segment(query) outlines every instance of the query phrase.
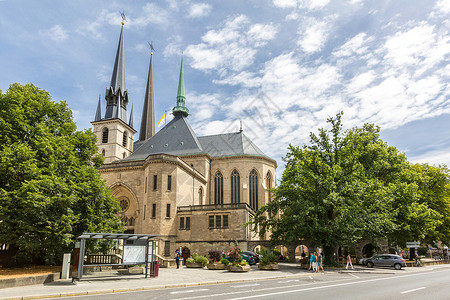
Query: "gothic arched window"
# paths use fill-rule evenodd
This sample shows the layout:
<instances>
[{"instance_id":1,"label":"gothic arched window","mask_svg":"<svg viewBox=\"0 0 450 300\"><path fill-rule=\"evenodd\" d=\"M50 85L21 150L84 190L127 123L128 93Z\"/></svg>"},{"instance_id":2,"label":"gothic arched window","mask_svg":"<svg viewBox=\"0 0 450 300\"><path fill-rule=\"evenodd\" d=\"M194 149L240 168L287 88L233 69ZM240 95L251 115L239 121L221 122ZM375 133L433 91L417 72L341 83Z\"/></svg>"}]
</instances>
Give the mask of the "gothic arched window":
<instances>
[{"instance_id":1,"label":"gothic arched window","mask_svg":"<svg viewBox=\"0 0 450 300\"><path fill-rule=\"evenodd\" d=\"M238 171L234 169L231 175L231 203L240 203L240 175Z\"/></svg>"},{"instance_id":2,"label":"gothic arched window","mask_svg":"<svg viewBox=\"0 0 450 300\"><path fill-rule=\"evenodd\" d=\"M215 176L214 181L214 188L215 186L214 193L214 204L223 204L223 177L220 171L218 171Z\"/></svg>"},{"instance_id":3,"label":"gothic arched window","mask_svg":"<svg viewBox=\"0 0 450 300\"><path fill-rule=\"evenodd\" d=\"M127 137L128 135L126 131L123 133L123 144L122 142L123 147L126 147L127 145Z\"/></svg>"},{"instance_id":4,"label":"gothic arched window","mask_svg":"<svg viewBox=\"0 0 450 300\"><path fill-rule=\"evenodd\" d=\"M270 190L272 186L272 180L270 172L267 172L266 179L266 186L268 193L268 201L271 201L271 192Z\"/></svg>"},{"instance_id":5,"label":"gothic arched window","mask_svg":"<svg viewBox=\"0 0 450 300\"><path fill-rule=\"evenodd\" d=\"M250 207L252 207L255 211L258 210L258 177L257 173L254 169L250 172L249 179L249 201Z\"/></svg>"},{"instance_id":6,"label":"gothic arched window","mask_svg":"<svg viewBox=\"0 0 450 300\"><path fill-rule=\"evenodd\" d=\"M102 143L108 143L108 138L109 132L108 128L104 128L102 134Z\"/></svg>"}]
</instances>

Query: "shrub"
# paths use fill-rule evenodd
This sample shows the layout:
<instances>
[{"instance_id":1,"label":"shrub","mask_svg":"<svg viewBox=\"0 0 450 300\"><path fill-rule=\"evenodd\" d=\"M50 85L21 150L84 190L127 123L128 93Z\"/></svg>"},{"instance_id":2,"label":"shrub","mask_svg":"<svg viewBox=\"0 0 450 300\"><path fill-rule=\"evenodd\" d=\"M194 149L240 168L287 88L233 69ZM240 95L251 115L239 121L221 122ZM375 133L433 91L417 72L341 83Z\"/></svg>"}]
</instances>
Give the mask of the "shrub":
<instances>
[{"instance_id":1,"label":"shrub","mask_svg":"<svg viewBox=\"0 0 450 300\"><path fill-rule=\"evenodd\" d=\"M273 264L277 264L278 262L278 257L274 252L276 251L273 251L273 252L266 249L262 249L261 252L262 257L260 261L260 265L265 266L263 265Z\"/></svg>"},{"instance_id":2,"label":"shrub","mask_svg":"<svg viewBox=\"0 0 450 300\"><path fill-rule=\"evenodd\" d=\"M196 263L201 264L204 268L208 263L208 259L204 256L198 256L194 259Z\"/></svg>"},{"instance_id":3,"label":"shrub","mask_svg":"<svg viewBox=\"0 0 450 300\"><path fill-rule=\"evenodd\" d=\"M230 263L230 261L228 259L224 258L223 257L220 261L222 264L229 265Z\"/></svg>"},{"instance_id":4,"label":"shrub","mask_svg":"<svg viewBox=\"0 0 450 300\"><path fill-rule=\"evenodd\" d=\"M196 261L192 258L188 258L186 261L186 263L193 263Z\"/></svg>"},{"instance_id":5,"label":"shrub","mask_svg":"<svg viewBox=\"0 0 450 300\"><path fill-rule=\"evenodd\" d=\"M241 252L241 251L238 245L237 241L235 241L235 245L234 247L230 249L230 253L229 255L232 263L242 262L240 261L242 261Z\"/></svg>"},{"instance_id":6,"label":"shrub","mask_svg":"<svg viewBox=\"0 0 450 300\"><path fill-rule=\"evenodd\" d=\"M209 258L211 263L219 262L221 258L221 253L222 255L221 251L217 250L211 250L208 252Z\"/></svg>"}]
</instances>

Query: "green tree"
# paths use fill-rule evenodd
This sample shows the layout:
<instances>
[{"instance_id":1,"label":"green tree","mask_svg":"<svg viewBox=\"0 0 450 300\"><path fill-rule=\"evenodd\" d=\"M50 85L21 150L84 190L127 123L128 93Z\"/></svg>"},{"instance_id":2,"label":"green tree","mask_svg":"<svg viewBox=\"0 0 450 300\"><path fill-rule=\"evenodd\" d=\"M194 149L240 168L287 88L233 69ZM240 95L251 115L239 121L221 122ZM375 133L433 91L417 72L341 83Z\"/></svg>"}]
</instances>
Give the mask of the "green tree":
<instances>
[{"instance_id":1,"label":"green tree","mask_svg":"<svg viewBox=\"0 0 450 300\"><path fill-rule=\"evenodd\" d=\"M306 239L324 248L326 263L333 264L333 254L338 246L351 246L358 240L364 238L372 239L385 238L399 230L397 219L405 202L409 205L409 210L417 202L418 186L415 181L404 181L405 171L411 168L405 157L394 147L389 146L379 138L379 127L367 123L361 128L355 128L342 132L341 113L334 118L329 118L330 129L319 129L318 135L310 133L310 144L302 147L289 146L289 151L285 158L286 165L280 184L274 191L274 200L259 210L252 221L254 230L259 227L261 235L270 230L272 243L279 244L295 243L300 239ZM416 219L426 223L434 212L427 207L421 207L422 214ZM416 224L420 231L420 224Z\"/></svg>"},{"instance_id":2,"label":"green tree","mask_svg":"<svg viewBox=\"0 0 450 300\"><path fill-rule=\"evenodd\" d=\"M119 205L101 179L96 167L100 166L103 160L95 145L96 137L90 130L77 131L71 111L65 102L55 103L47 92L31 84L21 85L16 83L11 85L6 94L0 93L0 243L9 244L15 252L10 263L43 263L52 264L61 260L63 253L73 249L75 237L84 232L120 232L122 228L120 220L115 216L119 210Z\"/></svg>"},{"instance_id":3,"label":"green tree","mask_svg":"<svg viewBox=\"0 0 450 300\"><path fill-rule=\"evenodd\" d=\"M397 229L389 236L392 241L404 247L407 241L419 241L430 244L434 241L442 241L448 244L450 240L450 187L449 183L450 175L448 169L444 166L432 166L425 164L412 164L402 172L402 180L410 185L412 197L400 198L394 204L393 208L397 213L396 223L398 224Z\"/></svg>"}]
</instances>

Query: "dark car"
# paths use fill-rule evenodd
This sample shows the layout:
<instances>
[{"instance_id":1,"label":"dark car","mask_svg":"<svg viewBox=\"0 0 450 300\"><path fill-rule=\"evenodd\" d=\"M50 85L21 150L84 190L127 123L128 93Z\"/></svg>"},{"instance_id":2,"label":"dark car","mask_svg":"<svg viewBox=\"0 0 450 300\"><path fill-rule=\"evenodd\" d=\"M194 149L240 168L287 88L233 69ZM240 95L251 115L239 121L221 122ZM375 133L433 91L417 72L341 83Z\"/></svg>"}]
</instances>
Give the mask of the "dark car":
<instances>
[{"instance_id":1,"label":"dark car","mask_svg":"<svg viewBox=\"0 0 450 300\"><path fill-rule=\"evenodd\" d=\"M255 263L259 263L260 259L260 256L256 253L252 251L244 251L243 253L247 255L248 256L253 257L253 258L255 261Z\"/></svg>"},{"instance_id":2,"label":"dark car","mask_svg":"<svg viewBox=\"0 0 450 300\"><path fill-rule=\"evenodd\" d=\"M370 258L364 260L364 264L368 267L371 268L375 266L380 267L393 267L399 271L402 267L406 267L406 263L405 261L401 256L392 254L378 254L376 255L375 255Z\"/></svg>"}]
</instances>

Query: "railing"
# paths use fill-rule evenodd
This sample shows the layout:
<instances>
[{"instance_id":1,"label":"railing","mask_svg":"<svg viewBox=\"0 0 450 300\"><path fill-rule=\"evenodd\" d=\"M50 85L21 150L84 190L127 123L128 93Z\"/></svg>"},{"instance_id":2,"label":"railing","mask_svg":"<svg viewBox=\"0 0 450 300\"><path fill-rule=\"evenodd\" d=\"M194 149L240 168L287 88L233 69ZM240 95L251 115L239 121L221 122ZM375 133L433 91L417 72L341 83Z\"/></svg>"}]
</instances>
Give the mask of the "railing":
<instances>
[{"instance_id":1,"label":"railing","mask_svg":"<svg viewBox=\"0 0 450 300\"><path fill-rule=\"evenodd\" d=\"M172 267L176 265L176 260L174 259L167 259L163 257L159 256L161 255L156 254L157 259L159 262L160 267L167 268L168 268Z\"/></svg>"},{"instance_id":2,"label":"railing","mask_svg":"<svg viewBox=\"0 0 450 300\"><path fill-rule=\"evenodd\" d=\"M115 254L111 255L93 254L87 256L87 264L116 264L121 263L121 258L117 255Z\"/></svg>"},{"instance_id":3,"label":"railing","mask_svg":"<svg viewBox=\"0 0 450 300\"><path fill-rule=\"evenodd\" d=\"M252 212L254 212L254 210L246 203L228 203L224 204L218 204L204 205L184 206L179 206L177 209L178 212L194 211L207 210L220 210L241 209L246 209Z\"/></svg>"}]
</instances>

